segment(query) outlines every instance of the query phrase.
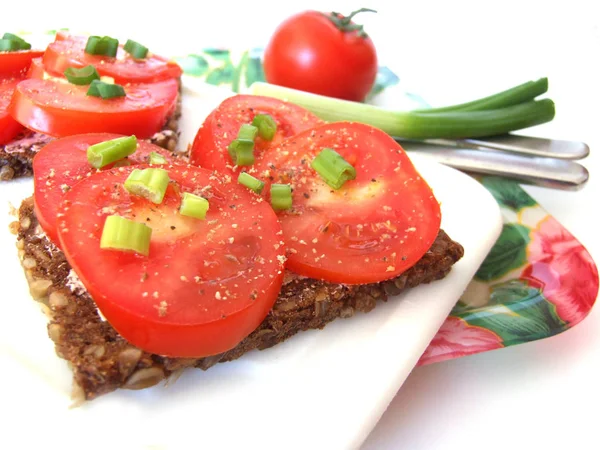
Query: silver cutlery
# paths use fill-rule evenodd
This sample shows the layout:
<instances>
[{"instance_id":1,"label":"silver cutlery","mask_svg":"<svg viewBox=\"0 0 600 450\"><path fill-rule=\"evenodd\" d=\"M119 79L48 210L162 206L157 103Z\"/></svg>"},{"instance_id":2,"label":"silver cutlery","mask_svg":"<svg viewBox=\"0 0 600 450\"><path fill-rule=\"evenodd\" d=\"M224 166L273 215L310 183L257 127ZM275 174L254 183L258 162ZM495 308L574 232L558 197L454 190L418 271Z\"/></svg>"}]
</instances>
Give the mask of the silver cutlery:
<instances>
[{"instance_id":1,"label":"silver cutlery","mask_svg":"<svg viewBox=\"0 0 600 450\"><path fill-rule=\"evenodd\" d=\"M589 147L583 142L548 139L511 134L483 139L461 139L457 140L437 139L419 141L411 140L397 139L405 150L423 155L438 162L466 172L502 176L515 179L523 183L558 189L575 190L581 189L589 179L589 173L584 166L573 161L585 158L589 153Z\"/></svg>"}]
</instances>

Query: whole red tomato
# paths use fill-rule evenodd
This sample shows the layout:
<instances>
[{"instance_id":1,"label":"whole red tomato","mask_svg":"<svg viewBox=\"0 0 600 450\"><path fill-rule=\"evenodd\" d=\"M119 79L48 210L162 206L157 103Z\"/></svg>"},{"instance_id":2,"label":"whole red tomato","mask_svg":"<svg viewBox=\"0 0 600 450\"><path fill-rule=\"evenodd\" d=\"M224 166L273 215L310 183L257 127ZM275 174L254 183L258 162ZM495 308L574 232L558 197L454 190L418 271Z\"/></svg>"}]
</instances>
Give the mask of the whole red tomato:
<instances>
[{"instance_id":1,"label":"whole red tomato","mask_svg":"<svg viewBox=\"0 0 600 450\"><path fill-rule=\"evenodd\" d=\"M362 26L352 22L353 16L359 12L374 11L362 8L346 17L338 13L326 13L315 11L305 11L290 17L279 25L265 49L264 60L265 79L270 83L314 93L348 100L363 101L374 84L377 72L377 56L374 44L364 31Z\"/></svg>"}]
</instances>

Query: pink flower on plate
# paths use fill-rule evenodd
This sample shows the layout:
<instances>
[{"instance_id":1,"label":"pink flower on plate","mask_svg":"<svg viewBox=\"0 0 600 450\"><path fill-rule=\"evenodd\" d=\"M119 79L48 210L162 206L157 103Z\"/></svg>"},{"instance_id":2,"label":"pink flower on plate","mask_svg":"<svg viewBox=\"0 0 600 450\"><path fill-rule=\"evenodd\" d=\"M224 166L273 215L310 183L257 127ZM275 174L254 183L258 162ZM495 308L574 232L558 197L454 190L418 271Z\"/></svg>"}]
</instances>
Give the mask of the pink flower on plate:
<instances>
[{"instance_id":1,"label":"pink flower on plate","mask_svg":"<svg viewBox=\"0 0 600 450\"><path fill-rule=\"evenodd\" d=\"M542 221L537 230L535 230L528 248L528 259L531 265L523 272L523 278L529 279L531 283L541 288L545 297L556 306L559 317L573 326L582 320L590 311L596 299L598 292L598 270L589 253L580 242L553 217L548 217Z\"/></svg>"},{"instance_id":2,"label":"pink flower on plate","mask_svg":"<svg viewBox=\"0 0 600 450\"><path fill-rule=\"evenodd\" d=\"M422 356L418 364L423 365L434 363L453 358L456 358L503 347L501 339L493 332L478 326L471 326L462 319L453 316L449 316L431 342L429 346Z\"/></svg>"}]
</instances>

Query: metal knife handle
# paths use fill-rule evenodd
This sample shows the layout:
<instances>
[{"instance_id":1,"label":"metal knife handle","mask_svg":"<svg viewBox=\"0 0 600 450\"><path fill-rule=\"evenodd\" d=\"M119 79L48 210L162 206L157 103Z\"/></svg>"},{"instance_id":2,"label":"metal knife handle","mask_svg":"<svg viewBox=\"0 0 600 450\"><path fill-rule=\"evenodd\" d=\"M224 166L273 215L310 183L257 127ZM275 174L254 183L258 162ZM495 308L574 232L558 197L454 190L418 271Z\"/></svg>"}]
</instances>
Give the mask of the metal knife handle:
<instances>
[{"instance_id":1,"label":"metal knife handle","mask_svg":"<svg viewBox=\"0 0 600 450\"><path fill-rule=\"evenodd\" d=\"M438 162L466 172L501 176L516 179L522 183L567 190L577 190L583 187L590 177L586 167L571 161L545 158L521 156L508 153L494 152L483 152L479 150L459 149L433 149L425 145L420 150L418 144L412 144L407 150L409 154L415 154L430 158Z\"/></svg>"},{"instance_id":2,"label":"metal knife handle","mask_svg":"<svg viewBox=\"0 0 600 450\"><path fill-rule=\"evenodd\" d=\"M460 139L456 140L442 139L438 139L426 140L431 144L472 149L477 150L486 150L490 149L514 153L553 158L575 160L584 158L588 156L590 151L589 146L583 142L562 140L549 139L511 134L483 138L481 139Z\"/></svg>"}]
</instances>

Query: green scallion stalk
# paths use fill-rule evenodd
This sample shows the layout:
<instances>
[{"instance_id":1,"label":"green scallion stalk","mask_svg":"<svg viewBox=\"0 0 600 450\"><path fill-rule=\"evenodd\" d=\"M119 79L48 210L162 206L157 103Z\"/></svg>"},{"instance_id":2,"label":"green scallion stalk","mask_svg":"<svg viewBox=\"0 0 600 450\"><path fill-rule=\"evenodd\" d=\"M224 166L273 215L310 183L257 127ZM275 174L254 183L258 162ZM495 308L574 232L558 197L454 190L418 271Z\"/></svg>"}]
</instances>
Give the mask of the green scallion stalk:
<instances>
[{"instance_id":1,"label":"green scallion stalk","mask_svg":"<svg viewBox=\"0 0 600 450\"><path fill-rule=\"evenodd\" d=\"M93 80L90 85L86 94L86 95L90 96L99 97L103 99L109 99L123 97L126 95L124 88L121 85L108 83L98 80Z\"/></svg>"},{"instance_id":2,"label":"green scallion stalk","mask_svg":"<svg viewBox=\"0 0 600 450\"><path fill-rule=\"evenodd\" d=\"M207 212L209 208L209 204L208 200L202 197L186 192L183 196L179 211L181 215L192 217L199 219L204 220Z\"/></svg>"},{"instance_id":3,"label":"green scallion stalk","mask_svg":"<svg viewBox=\"0 0 600 450\"><path fill-rule=\"evenodd\" d=\"M336 190L341 188L345 182L356 178L356 169L344 159L340 154L329 148L325 148L311 161L311 166L322 178L329 186Z\"/></svg>"},{"instance_id":4,"label":"green scallion stalk","mask_svg":"<svg viewBox=\"0 0 600 450\"><path fill-rule=\"evenodd\" d=\"M554 118L555 112L554 103L549 99L530 101L499 109L479 111L463 111L439 113L427 113L408 111L395 111L368 104L337 99L261 82L255 82L251 87L251 94L268 96L282 99L306 108L325 121L352 121L367 124L380 129L393 137L412 139L479 137L502 134L548 122Z\"/></svg>"},{"instance_id":5,"label":"green scallion stalk","mask_svg":"<svg viewBox=\"0 0 600 450\"><path fill-rule=\"evenodd\" d=\"M31 49L31 44L26 41L20 37L14 34L10 33L4 33L0 41L0 51L12 51L27 50Z\"/></svg>"},{"instance_id":6,"label":"green scallion stalk","mask_svg":"<svg viewBox=\"0 0 600 450\"><path fill-rule=\"evenodd\" d=\"M414 112L427 113L433 113L478 111L498 109L523 103L532 100L548 91L548 78L542 78L535 81L530 81L493 95L465 103L445 107L415 110Z\"/></svg>"},{"instance_id":7,"label":"green scallion stalk","mask_svg":"<svg viewBox=\"0 0 600 450\"><path fill-rule=\"evenodd\" d=\"M102 37L98 36L90 36L87 41L86 46L84 51L89 54L113 57L117 56L118 44L118 40L114 38L107 36Z\"/></svg>"},{"instance_id":8,"label":"green scallion stalk","mask_svg":"<svg viewBox=\"0 0 600 450\"><path fill-rule=\"evenodd\" d=\"M125 189L132 194L143 197L156 204L162 203L165 194L170 180L167 170L157 168L149 168L141 170L139 169L134 169L127 178L124 184Z\"/></svg>"},{"instance_id":9,"label":"green scallion stalk","mask_svg":"<svg viewBox=\"0 0 600 450\"><path fill-rule=\"evenodd\" d=\"M152 229L145 224L133 221L117 215L112 215L107 217L103 229L100 244L100 249L110 249L137 252L148 257L150 245Z\"/></svg>"},{"instance_id":10,"label":"green scallion stalk","mask_svg":"<svg viewBox=\"0 0 600 450\"><path fill-rule=\"evenodd\" d=\"M252 125L258 128L258 134L263 140L271 141L274 137L277 130L277 124L275 120L270 115L266 114L258 114L253 118Z\"/></svg>"},{"instance_id":11,"label":"green scallion stalk","mask_svg":"<svg viewBox=\"0 0 600 450\"><path fill-rule=\"evenodd\" d=\"M130 54L133 58L138 59L145 59L148 53L148 48L128 38L124 46L124 50Z\"/></svg>"},{"instance_id":12,"label":"green scallion stalk","mask_svg":"<svg viewBox=\"0 0 600 450\"><path fill-rule=\"evenodd\" d=\"M93 65L88 65L88 66L81 68L68 67L64 72L65 76L70 83L77 85L87 85L91 84L95 80L99 80L100 76L96 69Z\"/></svg>"},{"instance_id":13,"label":"green scallion stalk","mask_svg":"<svg viewBox=\"0 0 600 450\"><path fill-rule=\"evenodd\" d=\"M160 154L156 152L151 152L149 155L149 164L152 165L159 165L166 164L168 163L165 157Z\"/></svg>"},{"instance_id":14,"label":"green scallion stalk","mask_svg":"<svg viewBox=\"0 0 600 450\"><path fill-rule=\"evenodd\" d=\"M290 184L272 184L270 189L271 199L271 205L274 209L279 211L284 210L289 210L292 206L292 192Z\"/></svg>"},{"instance_id":15,"label":"green scallion stalk","mask_svg":"<svg viewBox=\"0 0 600 450\"><path fill-rule=\"evenodd\" d=\"M241 172L238 177L238 183L239 183L253 191L258 194L261 194L263 189L264 189L265 183L258 179L252 176L245 172Z\"/></svg>"},{"instance_id":16,"label":"green scallion stalk","mask_svg":"<svg viewBox=\"0 0 600 450\"><path fill-rule=\"evenodd\" d=\"M128 136L98 143L88 147L87 152L87 158L89 162L94 168L99 169L107 165L123 159L135 152L137 148L137 140L136 136Z\"/></svg>"}]
</instances>

